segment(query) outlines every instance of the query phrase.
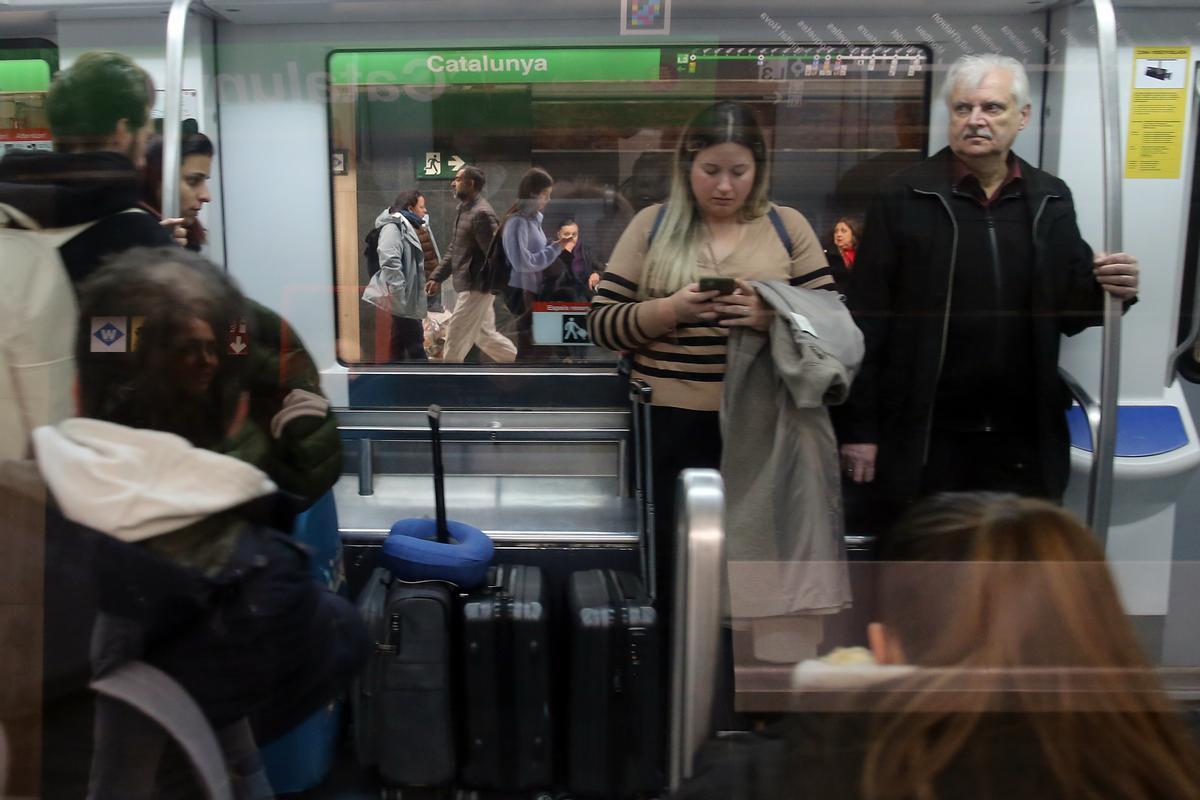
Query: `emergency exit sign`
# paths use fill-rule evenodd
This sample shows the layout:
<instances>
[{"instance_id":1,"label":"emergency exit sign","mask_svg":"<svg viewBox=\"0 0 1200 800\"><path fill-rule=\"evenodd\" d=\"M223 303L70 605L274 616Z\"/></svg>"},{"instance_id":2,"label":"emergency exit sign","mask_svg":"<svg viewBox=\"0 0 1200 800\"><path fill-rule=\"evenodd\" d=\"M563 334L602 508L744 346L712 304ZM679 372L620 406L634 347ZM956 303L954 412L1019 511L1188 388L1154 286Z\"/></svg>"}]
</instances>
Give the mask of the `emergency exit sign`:
<instances>
[{"instance_id":1,"label":"emergency exit sign","mask_svg":"<svg viewBox=\"0 0 1200 800\"><path fill-rule=\"evenodd\" d=\"M417 154L414 160L415 177L419 180L452 179L460 169L471 162L459 152L443 151L424 151Z\"/></svg>"}]
</instances>

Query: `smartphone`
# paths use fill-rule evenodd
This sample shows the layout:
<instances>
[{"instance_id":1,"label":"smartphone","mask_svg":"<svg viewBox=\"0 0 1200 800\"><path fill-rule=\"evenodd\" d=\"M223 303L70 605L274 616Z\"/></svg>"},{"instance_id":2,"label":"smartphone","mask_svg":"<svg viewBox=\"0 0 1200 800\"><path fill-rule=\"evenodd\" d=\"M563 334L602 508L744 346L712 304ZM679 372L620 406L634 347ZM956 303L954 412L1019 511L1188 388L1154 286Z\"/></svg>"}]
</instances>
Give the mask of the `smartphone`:
<instances>
[{"instance_id":1,"label":"smartphone","mask_svg":"<svg viewBox=\"0 0 1200 800\"><path fill-rule=\"evenodd\" d=\"M736 290L737 286L735 279L731 277L708 276L699 278L699 292L705 292L715 290L719 291L719 295L727 295L731 294Z\"/></svg>"}]
</instances>

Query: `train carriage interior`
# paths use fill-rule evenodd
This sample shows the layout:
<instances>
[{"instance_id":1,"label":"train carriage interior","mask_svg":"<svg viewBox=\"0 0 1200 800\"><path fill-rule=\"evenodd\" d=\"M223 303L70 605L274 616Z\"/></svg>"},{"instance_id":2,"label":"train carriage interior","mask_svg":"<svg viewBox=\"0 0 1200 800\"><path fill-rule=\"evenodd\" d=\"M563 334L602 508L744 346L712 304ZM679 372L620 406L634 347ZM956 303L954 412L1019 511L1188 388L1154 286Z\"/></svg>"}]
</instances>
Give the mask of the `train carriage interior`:
<instances>
[{"instance_id":1,"label":"train carriage interior","mask_svg":"<svg viewBox=\"0 0 1200 800\"><path fill-rule=\"evenodd\" d=\"M753 111L767 140L771 201L801 211L828 254L839 220L865 221L882 179L942 151L948 142L947 69L960 55L995 54L1016 58L1028 71L1031 112L1012 152L1069 185L1079 232L1094 250L1134 253L1141 265L1138 301L1128 312L1062 341L1059 368L1069 389L1070 477L1061 505L1092 526L1145 660L1186 719L1200 718L1200 436L1200 14L1193 0L970 0L940 6L919 0L723 3L707 0L579 0L555 4L453 0L0 0L0 164L14 151L55 151L45 99L55 76L92 50L123 52L151 76L158 95L152 115L166 136L196 129L214 142L208 201L198 213L207 236L201 253L233 279L247 297L280 315L311 355L336 418L342 452L340 473L329 494L348 598L364 591L396 520L437 516L428 407L439 405L446 514L489 535L497 564L541 567L562 613L572 572L609 568L653 578L655 551L628 354L601 347L589 338L590 271L603 277L622 235L638 213L669 198L677 143L690 118L715 102L732 101ZM459 200L452 181L466 165L486 173L483 194L503 219L527 170L539 166L555 178L541 225L550 242L572 221L586 259L582 281L496 295L495 331L514 342L515 360L502 364L476 346L458 364L445 360L447 327L460 293L448 279L425 298L419 357L396 351L392 314L362 299L373 274L363 243L401 192L420 191L437 258L455 241ZM713 686L752 728L794 709L794 667L745 656L747 630L730 621L724 569L705 547L738 534L722 528L720 477L695 471L681 478L678 497L655 497L659 514L674 506L679 527L668 617L671 672L655 712L665 734L661 787L608 793L622 798L664 796L693 775L693 754L718 726ZM876 544L887 534L877 491L844 478L836 507L854 603L818 622L806 658L868 644L866 624L875 619ZM0 746L0 797L84 797L88 757L78 749L44 746L52 716L6 728ZM382 785L360 767L349 703L342 704L312 781L275 786L275 794L319 798L375 797ZM42 632L6 622L8 610L47 602L12 589L0 604L0 629L11 632L0 676L42 669ZM716 632L733 626L734 657L717 656ZM573 669L565 647L549 660L558 683ZM731 687L713 677L730 665Z\"/></svg>"}]
</instances>

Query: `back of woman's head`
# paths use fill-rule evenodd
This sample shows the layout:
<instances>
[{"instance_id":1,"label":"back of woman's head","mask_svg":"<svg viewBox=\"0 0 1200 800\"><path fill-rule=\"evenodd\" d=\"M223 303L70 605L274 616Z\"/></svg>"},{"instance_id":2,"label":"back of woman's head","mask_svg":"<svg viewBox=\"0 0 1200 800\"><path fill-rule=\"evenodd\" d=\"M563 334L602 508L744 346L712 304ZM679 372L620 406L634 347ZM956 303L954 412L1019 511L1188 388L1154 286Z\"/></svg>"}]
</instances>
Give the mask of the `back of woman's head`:
<instances>
[{"instance_id":1,"label":"back of woman's head","mask_svg":"<svg viewBox=\"0 0 1200 800\"><path fill-rule=\"evenodd\" d=\"M881 620L901 645L907 661L924 666L1035 667L1141 667L1145 664L1122 608L1102 552L1089 531L1068 512L1045 501L989 492L938 495L917 506L901 520L882 547Z\"/></svg>"},{"instance_id":2,"label":"back of woman's head","mask_svg":"<svg viewBox=\"0 0 1200 800\"><path fill-rule=\"evenodd\" d=\"M532 167L522 177L517 189L517 199L508 213L517 213L533 216L538 210L538 199L541 194L554 186L554 179L546 170L536 167Z\"/></svg>"},{"instance_id":3,"label":"back of woman's head","mask_svg":"<svg viewBox=\"0 0 1200 800\"><path fill-rule=\"evenodd\" d=\"M1008 728L1034 746L1042 758L1024 766L1048 777L1045 797L1144 800L1200 796L1200 757L1142 655L1101 551L1092 534L1068 512L1045 501L993 493L942 494L920 503L901 520L880 549L879 617L906 661L920 668L881 699L871 738L863 773L863 795L872 800L900 800L936 796L931 789L950 765L1004 764L1005 753L993 750L1015 740L975 736L977 729L998 711Z\"/></svg>"}]
</instances>

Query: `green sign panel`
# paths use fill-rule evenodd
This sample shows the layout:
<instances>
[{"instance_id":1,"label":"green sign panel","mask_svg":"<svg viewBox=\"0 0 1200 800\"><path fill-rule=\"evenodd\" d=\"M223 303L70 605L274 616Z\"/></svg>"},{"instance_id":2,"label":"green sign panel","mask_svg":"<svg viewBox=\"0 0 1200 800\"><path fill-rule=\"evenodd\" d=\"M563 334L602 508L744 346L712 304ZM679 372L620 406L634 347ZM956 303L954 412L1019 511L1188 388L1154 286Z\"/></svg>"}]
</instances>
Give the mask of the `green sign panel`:
<instances>
[{"instance_id":1,"label":"green sign panel","mask_svg":"<svg viewBox=\"0 0 1200 800\"><path fill-rule=\"evenodd\" d=\"M474 50L337 52L331 55L329 65L332 85L408 85L429 86L449 84L511 83L541 83L599 81L654 80L659 77L660 50L656 48L596 48L517 50L487 48Z\"/></svg>"},{"instance_id":2,"label":"green sign panel","mask_svg":"<svg viewBox=\"0 0 1200 800\"><path fill-rule=\"evenodd\" d=\"M414 166L415 178L421 180L452 179L460 169L472 162L459 151L424 151L416 154L413 160Z\"/></svg>"},{"instance_id":3,"label":"green sign panel","mask_svg":"<svg viewBox=\"0 0 1200 800\"><path fill-rule=\"evenodd\" d=\"M51 82L50 66L46 61L39 59L28 59L24 60L0 60L0 93L20 93L43 92L48 90Z\"/></svg>"}]
</instances>

